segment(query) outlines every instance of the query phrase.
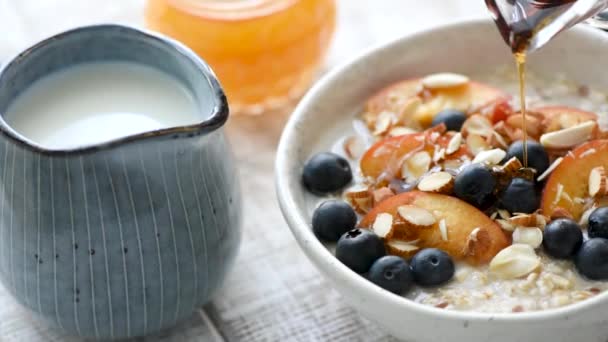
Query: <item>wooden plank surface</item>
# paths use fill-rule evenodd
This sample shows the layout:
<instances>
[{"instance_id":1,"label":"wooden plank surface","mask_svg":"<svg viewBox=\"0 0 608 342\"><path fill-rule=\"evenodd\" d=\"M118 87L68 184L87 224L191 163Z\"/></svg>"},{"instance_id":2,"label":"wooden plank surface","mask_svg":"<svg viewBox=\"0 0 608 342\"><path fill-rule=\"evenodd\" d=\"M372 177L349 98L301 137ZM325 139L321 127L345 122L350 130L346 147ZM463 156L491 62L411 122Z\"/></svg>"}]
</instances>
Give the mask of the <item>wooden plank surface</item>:
<instances>
[{"instance_id":1,"label":"wooden plank surface","mask_svg":"<svg viewBox=\"0 0 608 342\"><path fill-rule=\"evenodd\" d=\"M236 264L225 285L210 304L179 326L160 335L139 340L147 341L391 341L392 339L348 306L338 292L330 287L301 252L283 220L276 202L273 180L275 150L287 115L275 114L269 116L246 118L232 118L227 129L239 163L244 196L245 212L243 242ZM328 57L326 69L347 59L372 45L397 37L405 33L466 18L485 16L483 0L339 0L339 14L338 29L333 46ZM140 25L143 0L110 0L102 1L62 0L0 0L0 56L0 60L39 39L66 28L84 24L111 21ZM57 341L76 342L81 340L63 336L37 323L0 287L0 341ZM449 51L439 52L449 56Z\"/></svg>"}]
</instances>

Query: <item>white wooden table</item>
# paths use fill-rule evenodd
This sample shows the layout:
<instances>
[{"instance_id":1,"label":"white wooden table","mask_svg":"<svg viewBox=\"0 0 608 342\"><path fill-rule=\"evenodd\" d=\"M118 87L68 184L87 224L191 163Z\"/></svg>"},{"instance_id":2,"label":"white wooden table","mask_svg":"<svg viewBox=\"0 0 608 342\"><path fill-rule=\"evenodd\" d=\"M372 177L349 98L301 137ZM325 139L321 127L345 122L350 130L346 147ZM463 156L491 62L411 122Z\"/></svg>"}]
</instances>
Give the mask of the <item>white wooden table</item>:
<instances>
[{"instance_id":1,"label":"white wooden table","mask_svg":"<svg viewBox=\"0 0 608 342\"><path fill-rule=\"evenodd\" d=\"M276 147L287 115L276 115L253 118L237 117L230 120L228 130L239 164L244 195L245 211L243 243L235 266L224 286L213 301L179 326L158 336L141 339L147 341L391 341L389 337L346 305L338 292L330 288L300 250L283 220L274 196L273 167ZM337 34L326 64L329 68L378 43L389 40L412 31L472 17L486 16L483 0L338 0L340 9ZM70 27L100 22L117 22L141 25L143 0L0 0L0 61L37 40ZM80 339L64 336L35 322L0 286L0 341L80 341ZM449 51L437 51L445 54L449 59Z\"/></svg>"}]
</instances>

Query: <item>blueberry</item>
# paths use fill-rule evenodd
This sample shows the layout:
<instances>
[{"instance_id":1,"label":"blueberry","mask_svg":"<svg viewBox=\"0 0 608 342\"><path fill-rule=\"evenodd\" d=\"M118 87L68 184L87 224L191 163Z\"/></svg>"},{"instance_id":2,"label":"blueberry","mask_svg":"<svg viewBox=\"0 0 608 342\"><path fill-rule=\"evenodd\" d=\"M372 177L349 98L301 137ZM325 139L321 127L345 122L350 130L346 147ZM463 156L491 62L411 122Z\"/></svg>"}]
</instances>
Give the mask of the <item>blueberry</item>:
<instances>
[{"instance_id":1,"label":"blueberry","mask_svg":"<svg viewBox=\"0 0 608 342\"><path fill-rule=\"evenodd\" d=\"M386 253L383 241L377 235L370 231L365 229L354 229L345 233L338 241L336 248L336 256L338 260L357 273L363 273L367 272L375 261L385 255Z\"/></svg>"},{"instance_id":2,"label":"blueberry","mask_svg":"<svg viewBox=\"0 0 608 342\"><path fill-rule=\"evenodd\" d=\"M549 157L543 146L539 143L535 141L529 140L527 141L528 161L528 166L533 168L536 170L536 174L539 175L543 173L550 165ZM524 160L524 152L523 141L516 141L511 144L507 151L507 156L506 154L505 160L509 160L513 157L517 157L523 164Z\"/></svg>"},{"instance_id":3,"label":"blueberry","mask_svg":"<svg viewBox=\"0 0 608 342\"><path fill-rule=\"evenodd\" d=\"M401 294L407 292L413 283L413 278L411 269L407 261L397 256L384 256L374 262L369 272L368 278L372 282L386 290L397 294Z\"/></svg>"},{"instance_id":4,"label":"blueberry","mask_svg":"<svg viewBox=\"0 0 608 342\"><path fill-rule=\"evenodd\" d=\"M428 248L420 251L411 259L411 267L415 283L421 286L435 286L443 284L450 280L454 276L455 267L451 257L446 253L438 249L432 248Z\"/></svg>"},{"instance_id":5,"label":"blueberry","mask_svg":"<svg viewBox=\"0 0 608 342\"><path fill-rule=\"evenodd\" d=\"M444 109L435 115L432 121L432 126L436 126L442 123L446 125L447 130L454 131L460 131L463 124L466 119L465 113L461 111L453 109Z\"/></svg>"},{"instance_id":6,"label":"blueberry","mask_svg":"<svg viewBox=\"0 0 608 342\"><path fill-rule=\"evenodd\" d=\"M530 181L523 178L514 178L509 183L500 196L499 201L500 206L512 213L532 213L537 210L540 204L540 197L533 181Z\"/></svg>"},{"instance_id":7,"label":"blueberry","mask_svg":"<svg viewBox=\"0 0 608 342\"><path fill-rule=\"evenodd\" d=\"M348 161L344 158L333 153L325 152L314 155L305 165L303 172L303 183L311 192L321 195L337 191L341 189L351 182L352 178L352 172Z\"/></svg>"},{"instance_id":8,"label":"blueberry","mask_svg":"<svg viewBox=\"0 0 608 342\"><path fill-rule=\"evenodd\" d=\"M319 239L330 242L336 242L345 233L352 229L354 229L357 222L357 217L351 206L347 202L336 200L330 200L322 203L314 212L312 219L312 227L315 234Z\"/></svg>"},{"instance_id":9,"label":"blueberry","mask_svg":"<svg viewBox=\"0 0 608 342\"><path fill-rule=\"evenodd\" d=\"M565 218L561 218L552 221L544 228L543 235L543 244L545 252L549 255L555 258L565 259L574 256L582 244L583 238L582 232L580 226L573 220Z\"/></svg>"},{"instance_id":10,"label":"blueberry","mask_svg":"<svg viewBox=\"0 0 608 342\"><path fill-rule=\"evenodd\" d=\"M608 207L601 207L596 209L589 215L588 224L588 236L591 238L599 237L608 239Z\"/></svg>"},{"instance_id":11,"label":"blueberry","mask_svg":"<svg viewBox=\"0 0 608 342\"><path fill-rule=\"evenodd\" d=\"M495 177L487 168L480 164L473 164L466 167L455 177L454 190L455 195L459 198L479 208L485 207L493 198L493 194L497 183Z\"/></svg>"},{"instance_id":12,"label":"blueberry","mask_svg":"<svg viewBox=\"0 0 608 342\"><path fill-rule=\"evenodd\" d=\"M574 260L576 267L580 274L592 280L604 280L608 279L608 240L603 238L592 238L583 243Z\"/></svg>"}]
</instances>

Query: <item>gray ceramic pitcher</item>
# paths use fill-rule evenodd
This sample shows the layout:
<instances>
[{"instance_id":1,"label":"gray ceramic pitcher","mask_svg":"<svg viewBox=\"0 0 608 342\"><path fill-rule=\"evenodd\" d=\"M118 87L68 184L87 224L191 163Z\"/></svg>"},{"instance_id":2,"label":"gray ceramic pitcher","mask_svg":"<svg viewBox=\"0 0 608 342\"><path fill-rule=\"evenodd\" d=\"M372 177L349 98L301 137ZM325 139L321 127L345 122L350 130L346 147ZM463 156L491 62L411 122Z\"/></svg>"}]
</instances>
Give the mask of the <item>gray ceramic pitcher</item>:
<instances>
[{"instance_id":1,"label":"gray ceramic pitcher","mask_svg":"<svg viewBox=\"0 0 608 342\"><path fill-rule=\"evenodd\" d=\"M173 325L204 304L221 284L235 256L240 238L241 205L239 187L231 153L222 128L228 117L226 98L212 71L190 50L171 40L128 27L113 25L101 25L76 29L45 40L17 56L0 71L0 117L17 95L38 79L52 72L83 62L116 60L140 63L160 69L175 76L192 91L200 107L201 123L192 126L168 128L125 137L98 145L65 150L48 150L20 135L0 119L0 280L18 301L51 324L71 334L102 338L116 338L145 335Z\"/></svg>"}]
</instances>

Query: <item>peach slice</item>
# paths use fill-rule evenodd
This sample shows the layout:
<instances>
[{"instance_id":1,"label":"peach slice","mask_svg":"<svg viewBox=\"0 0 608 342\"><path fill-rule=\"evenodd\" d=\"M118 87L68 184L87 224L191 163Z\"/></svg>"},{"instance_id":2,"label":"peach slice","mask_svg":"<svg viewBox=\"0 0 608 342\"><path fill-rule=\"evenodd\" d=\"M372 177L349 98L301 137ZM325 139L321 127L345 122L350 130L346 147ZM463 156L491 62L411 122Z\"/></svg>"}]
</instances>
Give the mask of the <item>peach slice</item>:
<instances>
[{"instance_id":1,"label":"peach slice","mask_svg":"<svg viewBox=\"0 0 608 342\"><path fill-rule=\"evenodd\" d=\"M447 150L453 135L449 134L445 134L441 135L441 127L445 130L444 126L439 126L423 132L403 135L385 139L378 142L368 149L361 159L360 165L363 175L377 179L381 177L388 182L395 177L401 176L401 168L404 161L418 152L424 151L428 152L431 157L434 159L437 148ZM465 144L461 144L460 147L448 155L443 156L447 160L457 160L465 156L471 158L472 156Z\"/></svg>"},{"instance_id":2,"label":"peach slice","mask_svg":"<svg viewBox=\"0 0 608 342\"><path fill-rule=\"evenodd\" d=\"M416 245L422 248L432 247L442 249L457 260L463 260L474 265L486 264L500 251L510 244L510 239L496 223L478 209L454 197L439 194L416 191L411 191L391 197L382 202L372 209L362 220L358 226L363 227L370 227L375 221L377 215L387 213L399 218L399 207L412 206L424 209L434 215L436 219L434 223L428 227L412 225L395 226L395 237L417 241ZM445 225L444 229L440 229L440 225Z\"/></svg>"},{"instance_id":3,"label":"peach slice","mask_svg":"<svg viewBox=\"0 0 608 342\"><path fill-rule=\"evenodd\" d=\"M597 120L598 117L595 113L586 111L571 107L563 106L547 106L538 108L531 109L531 111L542 114L544 117L543 124L545 133L571 127L584 122Z\"/></svg>"},{"instance_id":4,"label":"peach slice","mask_svg":"<svg viewBox=\"0 0 608 342\"><path fill-rule=\"evenodd\" d=\"M428 128L436 114L444 109L456 109L466 111L472 108L480 108L499 99L509 99L509 95L498 89L482 83L470 81L462 85L444 88L428 89L423 86L423 79L417 78L402 81L385 88L367 101L365 111L369 123L382 112L389 112L397 114L398 116L405 115L403 124L418 129ZM422 102L410 113L402 113L404 107L408 101L417 96Z\"/></svg>"},{"instance_id":5,"label":"peach slice","mask_svg":"<svg viewBox=\"0 0 608 342\"><path fill-rule=\"evenodd\" d=\"M558 208L568 213L576 220L579 220L584 210L584 199L589 197L589 176L592 169L601 166L608 169L608 140L593 140L579 146L566 155L561 162L550 175L544 187L541 203L542 212L546 215L552 215Z\"/></svg>"}]
</instances>

